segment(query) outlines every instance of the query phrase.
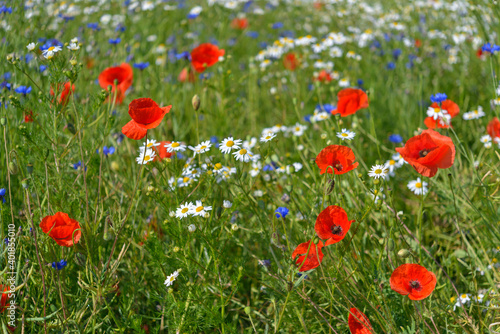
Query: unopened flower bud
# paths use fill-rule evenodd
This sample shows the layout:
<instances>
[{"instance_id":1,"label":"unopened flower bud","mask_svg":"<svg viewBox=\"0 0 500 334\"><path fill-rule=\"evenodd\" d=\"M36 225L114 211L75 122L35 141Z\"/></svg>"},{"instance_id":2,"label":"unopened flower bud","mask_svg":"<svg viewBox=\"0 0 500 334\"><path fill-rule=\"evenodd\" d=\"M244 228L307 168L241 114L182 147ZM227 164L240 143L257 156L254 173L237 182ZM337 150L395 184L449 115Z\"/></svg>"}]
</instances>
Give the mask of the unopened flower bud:
<instances>
[{"instance_id":1,"label":"unopened flower bud","mask_svg":"<svg viewBox=\"0 0 500 334\"><path fill-rule=\"evenodd\" d=\"M192 105L194 110L197 111L198 111L201 103L200 97L198 95L194 95L192 99Z\"/></svg>"},{"instance_id":2,"label":"unopened flower bud","mask_svg":"<svg viewBox=\"0 0 500 334\"><path fill-rule=\"evenodd\" d=\"M398 256L402 258L406 258L410 256L410 252L406 249L403 249L399 250L397 254L398 254Z\"/></svg>"}]
</instances>

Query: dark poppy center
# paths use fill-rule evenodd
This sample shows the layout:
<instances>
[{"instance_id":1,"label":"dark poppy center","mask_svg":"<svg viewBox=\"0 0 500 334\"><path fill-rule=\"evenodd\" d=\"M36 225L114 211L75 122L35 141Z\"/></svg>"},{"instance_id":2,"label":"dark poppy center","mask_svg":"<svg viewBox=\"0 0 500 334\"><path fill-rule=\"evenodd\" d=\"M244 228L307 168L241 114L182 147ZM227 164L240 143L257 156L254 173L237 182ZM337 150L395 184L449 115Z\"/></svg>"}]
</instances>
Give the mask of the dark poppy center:
<instances>
[{"instance_id":1,"label":"dark poppy center","mask_svg":"<svg viewBox=\"0 0 500 334\"><path fill-rule=\"evenodd\" d=\"M433 149L422 149L424 150L420 150L419 153L419 157L421 157L422 158L427 156Z\"/></svg>"},{"instance_id":2,"label":"dark poppy center","mask_svg":"<svg viewBox=\"0 0 500 334\"><path fill-rule=\"evenodd\" d=\"M416 280L411 280L409 284L412 289L418 291L422 290L422 286L420 282Z\"/></svg>"},{"instance_id":3,"label":"dark poppy center","mask_svg":"<svg viewBox=\"0 0 500 334\"><path fill-rule=\"evenodd\" d=\"M335 226L332 226L331 230L332 234L340 236L344 235L343 234L343 229L342 227L338 225L333 225Z\"/></svg>"},{"instance_id":4,"label":"dark poppy center","mask_svg":"<svg viewBox=\"0 0 500 334\"><path fill-rule=\"evenodd\" d=\"M336 170L340 172L341 171L343 170L343 165L339 162L341 161L335 160L337 161L334 161L332 165Z\"/></svg>"}]
</instances>

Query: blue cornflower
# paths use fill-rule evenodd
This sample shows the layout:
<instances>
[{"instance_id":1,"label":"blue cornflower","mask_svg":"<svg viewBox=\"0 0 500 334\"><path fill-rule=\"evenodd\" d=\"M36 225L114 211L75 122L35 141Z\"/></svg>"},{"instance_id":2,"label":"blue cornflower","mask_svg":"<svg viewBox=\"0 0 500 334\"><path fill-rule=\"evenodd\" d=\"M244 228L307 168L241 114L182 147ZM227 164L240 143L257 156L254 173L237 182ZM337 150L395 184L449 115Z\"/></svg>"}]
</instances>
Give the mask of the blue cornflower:
<instances>
[{"instance_id":1,"label":"blue cornflower","mask_svg":"<svg viewBox=\"0 0 500 334\"><path fill-rule=\"evenodd\" d=\"M299 272L298 274L297 272L297 276L300 277L303 275L303 274ZM305 275L304 279L308 279L308 275Z\"/></svg>"},{"instance_id":2,"label":"blue cornflower","mask_svg":"<svg viewBox=\"0 0 500 334\"><path fill-rule=\"evenodd\" d=\"M395 69L396 66L394 62L389 62L386 66L387 69L391 70Z\"/></svg>"},{"instance_id":3,"label":"blue cornflower","mask_svg":"<svg viewBox=\"0 0 500 334\"><path fill-rule=\"evenodd\" d=\"M271 265L271 261L267 259L263 259L265 260L258 260L258 264L265 267L270 267Z\"/></svg>"},{"instance_id":4,"label":"blue cornflower","mask_svg":"<svg viewBox=\"0 0 500 334\"><path fill-rule=\"evenodd\" d=\"M39 70L42 74L48 67L49 66L44 65L40 65Z\"/></svg>"},{"instance_id":5,"label":"blue cornflower","mask_svg":"<svg viewBox=\"0 0 500 334\"><path fill-rule=\"evenodd\" d=\"M77 170L77 169L81 167L82 163L81 165L81 161L78 161L78 162L72 165L73 169Z\"/></svg>"},{"instance_id":6,"label":"blue cornflower","mask_svg":"<svg viewBox=\"0 0 500 334\"><path fill-rule=\"evenodd\" d=\"M436 93L435 95L431 95L430 100L434 103L440 103L447 99L447 95L444 93Z\"/></svg>"},{"instance_id":7,"label":"blue cornflower","mask_svg":"<svg viewBox=\"0 0 500 334\"><path fill-rule=\"evenodd\" d=\"M183 52L175 55L175 57L178 59L184 59L189 61L190 63L191 61L191 56L190 52L186 51Z\"/></svg>"},{"instance_id":8,"label":"blue cornflower","mask_svg":"<svg viewBox=\"0 0 500 334\"><path fill-rule=\"evenodd\" d=\"M325 104L321 105L319 103L316 107L316 109L325 111L329 113L336 109L335 106L334 106L330 104Z\"/></svg>"},{"instance_id":9,"label":"blue cornflower","mask_svg":"<svg viewBox=\"0 0 500 334\"><path fill-rule=\"evenodd\" d=\"M396 49L394 49L393 52L393 57L396 61L402 53L402 50L398 48Z\"/></svg>"},{"instance_id":10,"label":"blue cornflower","mask_svg":"<svg viewBox=\"0 0 500 334\"><path fill-rule=\"evenodd\" d=\"M358 79L357 82L358 87L360 87L360 88L364 85L364 81L362 79Z\"/></svg>"},{"instance_id":11,"label":"blue cornflower","mask_svg":"<svg viewBox=\"0 0 500 334\"><path fill-rule=\"evenodd\" d=\"M4 80L10 80L12 76L11 72L5 72L3 75Z\"/></svg>"},{"instance_id":12,"label":"blue cornflower","mask_svg":"<svg viewBox=\"0 0 500 334\"><path fill-rule=\"evenodd\" d=\"M23 94L25 96L32 91L32 87L30 85L29 87L25 86L19 86L19 87L15 89L15 92L19 94Z\"/></svg>"},{"instance_id":13,"label":"blue cornflower","mask_svg":"<svg viewBox=\"0 0 500 334\"><path fill-rule=\"evenodd\" d=\"M379 49L377 48L381 48L381 43L377 40L375 40L373 41L371 46L374 48Z\"/></svg>"},{"instance_id":14,"label":"blue cornflower","mask_svg":"<svg viewBox=\"0 0 500 334\"><path fill-rule=\"evenodd\" d=\"M11 88L11 84L9 82L5 81L4 81L0 83L0 90L5 89L9 90L10 92Z\"/></svg>"},{"instance_id":15,"label":"blue cornflower","mask_svg":"<svg viewBox=\"0 0 500 334\"><path fill-rule=\"evenodd\" d=\"M388 138L390 142L397 144L402 142L403 140L402 136L398 134L391 134Z\"/></svg>"},{"instance_id":16,"label":"blue cornflower","mask_svg":"<svg viewBox=\"0 0 500 334\"><path fill-rule=\"evenodd\" d=\"M284 24L281 22L277 22L273 24L272 24L271 28L274 29L278 29L283 28Z\"/></svg>"},{"instance_id":17,"label":"blue cornflower","mask_svg":"<svg viewBox=\"0 0 500 334\"><path fill-rule=\"evenodd\" d=\"M253 1L249 1L245 2L245 3L243 7L243 12L248 12L248 11L253 3Z\"/></svg>"},{"instance_id":18,"label":"blue cornflower","mask_svg":"<svg viewBox=\"0 0 500 334\"><path fill-rule=\"evenodd\" d=\"M4 242L7 246L9 243L9 239L7 236L4 240Z\"/></svg>"},{"instance_id":19,"label":"blue cornflower","mask_svg":"<svg viewBox=\"0 0 500 334\"><path fill-rule=\"evenodd\" d=\"M51 265L54 269L59 270L60 270L67 266L67 261L63 259L58 262L53 262Z\"/></svg>"},{"instance_id":20,"label":"blue cornflower","mask_svg":"<svg viewBox=\"0 0 500 334\"><path fill-rule=\"evenodd\" d=\"M10 7L6 7L5 5L1 5L3 6L0 6L0 13L7 13L11 14L12 12L12 8Z\"/></svg>"},{"instance_id":21,"label":"blue cornflower","mask_svg":"<svg viewBox=\"0 0 500 334\"><path fill-rule=\"evenodd\" d=\"M288 213L289 213L289 209L285 207L279 207L275 210L276 218L285 218Z\"/></svg>"},{"instance_id":22,"label":"blue cornflower","mask_svg":"<svg viewBox=\"0 0 500 334\"><path fill-rule=\"evenodd\" d=\"M87 26L87 28L98 31L100 30L100 28L98 24L99 23L88 23Z\"/></svg>"},{"instance_id":23,"label":"blue cornflower","mask_svg":"<svg viewBox=\"0 0 500 334\"><path fill-rule=\"evenodd\" d=\"M312 115L311 114L307 114L309 115L306 115L303 117L304 121L309 122L310 124Z\"/></svg>"},{"instance_id":24,"label":"blue cornflower","mask_svg":"<svg viewBox=\"0 0 500 334\"><path fill-rule=\"evenodd\" d=\"M246 34L248 37L256 39L257 37L258 39L259 33L255 31L254 31L248 31Z\"/></svg>"},{"instance_id":25,"label":"blue cornflower","mask_svg":"<svg viewBox=\"0 0 500 334\"><path fill-rule=\"evenodd\" d=\"M6 201L5 197L6 195L6 190L5 188L1 188L0 191L0 198L3 202L4 204Z\"/></svg>"},{"instance_id":26,"label":"blue cornflower","mask_svg":"<svg viewBox=\"0 0 500 334\"><path fill-rule=\"evenodd\" d=\"M497 44L486 43L486 44L481 47L483 48L481 48L483 52L488 52L492 54L493 54L498 51L500 51L500 46L496 45Z\"/></svg>"},{"instance_id":27,"label":"blue cornflower","mask_svg":"<svg viewBox=\"0 0 500 334\"><path fill-rule=\"evenodd\" d=\"M205 80L210 78L214 75L211 73L201 73L199 76L200 80Z\"/></svg>"},{"instance_id":28,"label":"blue cornflower","mask_svg":"<svg viewBox=\"0 0 500 334\"><path fill-rule=\"evenodd\" d=\"M108 148L109 147L105 146L103 148L103 154L106 156L111 155L115 153L115 148L112 146ZM99 154L99 149L98 150L97 148L96 153Z\"/></svg>"},{"instance_id":29,"label":"blue cornflower","mask_svg":"<svg viewBox=\"0 0 500 334\"><path fill-rule=\"evenodd\" d=\"M118 24L118 25L115 29L116 32L123 32L127 29L126 28L124 25L120 24Z\"/></svg>"},{"instance_id":30,"label":"blue cornflower","mask_svg":"<svg viewBox=\"0 0 500 334\"><path fill-rule=\"evenodd\" d=\"M133 67L140 69L141 71L147 68L148 66L149 68L149 62L143 62L139 63L135 63L134 62Z\"/></svg>"},{"instance_id":31,"label":"blue cornflower","mask_svg":"<svg viewBox=\"0 0 500 334\"><path fill-rule=\"evenodd\" d=\"M271 163L264 166L262 170L265 171L275 171L277 168L277 164L275 162L271 162Z\"/></svg>"},{"instance_id":32,"label":"blue cornflower","mask_svg":"<svg viewBox=\"0 0 500 334\"><path fill-rule=\"evenodd\" d=\"M263 49L267 48L268 44L267 42L263 41L259 43L259 47Z\"/></svg>"},{"instance_id":33,"label":"blue cornflower","mask_svg":"<svg viewBox=\"0 0 500 334\"><path fill-rule=\"evenodd\" d=\"M109 39L109 43L115 45L120 43L121 42L121 38L117 37L119 38L113 39Z\"/></svg>"}]
</instances>

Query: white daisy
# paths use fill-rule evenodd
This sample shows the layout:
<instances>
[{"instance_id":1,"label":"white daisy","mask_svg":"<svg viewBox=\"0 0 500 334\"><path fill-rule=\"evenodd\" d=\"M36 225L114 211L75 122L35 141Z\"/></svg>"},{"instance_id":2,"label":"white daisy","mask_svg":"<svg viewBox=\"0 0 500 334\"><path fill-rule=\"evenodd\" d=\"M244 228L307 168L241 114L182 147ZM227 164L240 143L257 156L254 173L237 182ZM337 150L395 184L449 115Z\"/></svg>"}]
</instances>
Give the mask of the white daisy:
<instances>
[{"instance_id":1,"label":"white daisy","mask_svg":"<svg viewBox=\"0 0 500 334\"><path fill-rule=\"evenodd\" d=\"M146 164L153 160L155 157L155 153L152 149L148 149L146 150L139 150L139 157L136 158L137 163L140 164Z\"/></svg>"},{"instance_id":2,"label":"white daisy","mask_svg":"<svg viewBox=\"0 0 500 334\"><path fill-rule=\"evenodd\" d=\"M392 155L392 160L395 160L398 168L402 166L402 165L406 163L406 162L400 154L401 153L397 153Z\"/></svg>"},{"instance_id":3,"label":"white daisy","mask_svg":"<svg viewBox=\"0 0 500 334\"><path fill-rule=\"evenodd\" d=\"M160 143L157 143L156 140L153 139L149 140L148 138L147 143L143 143L143 146L140 147L141 152L142 151L146 148L145 147L148 149L152 149L160 145Z\"/></svg>"},{"instance_id":4,"label":"white daisy","mask_svg":"<svg viewBox=\"0 0 500 334\"><path fill-rule=\"evenodd\" d=\"M225 154L231 153L231 150L238 150L241 148L242 140L238 139L234 141L233 137L228 137L221 142L219 146L220 151Z\"/></svg>"},{"instance_id":5,"label":"white daisy","mask_svg":"<svg viewBox=\"0 0 500 334\"><path fill-rule=\"evenodd\" d=\"M355 137L355 133L351 131L346 129L342 129L341 132L337 132L337 137L343 140L351 140Z\"/></svg>"},{"instance_id":6,"label":"white daisy","mask_svg":"<svg viewBox=\"0 0 500 334\"><path fill-rule=\"evenodd\" d=\"M491 140L492 142L492 139L490 135L485 135L481 137L480 140L484 145L485 148L490 148L492 145Z\"/></svg>"},{"instance_id":7,"label":"white daisy","mask_svg":"<svg viewBox=\"0 0 500 334\"><path fill-rule=\"evenodd\" d=\"M67 47L68 49L72 51L76 51L80 49L80 48L79 44L75 43L70 43Z\"/></svg>"},{"instance_id":8,"label":"white daisy","mask_svg":"<svg viewBox=\"0 0 500 334\"><path fill-rule=\"evenodd\" d=\"M304 166L300 163L298 162L294 162L296 163L293 163L293 165L295 172L296 172L300 171L303 167Z\"/></svg>"},{"instance_id":9,"label":"white daisy","mask_svg":"<svg viewBox=\"0 0 500 334\"><path fill-rule=\"evenodd\" d=\"M414 194L419 195L424 195L428 192L428 188L427 187L428 183L426 182L422 182L420 178L417 178L417 180L413 180L409 182L407 186Z\"/></svg>"},{"instance_id":10,"label":"white daisy","mask_svg":"<svg viewBox=\"0 0 500 334\"><path fill-rule=\"evenodd\" d=\"M371 169L368 174L370 177L374 177L375 179L382 178L380 177L384 178L388 173L388 169L383 165L373 165Z\"/></svg>"},{"instance_id":11,"label":"white daisy","mask_svg":"<svg viewBox=\"0 0 500 334\"><path fill-rule=\"evenodd\" d=\"M190 185L194 182L198 180L197 179L193 177L189 176L185 176L181 178L179 178L177 179L177 183L178 187L186 187Z\"/></svg>"},{"instance_id":12,"label":"white daisy","mask_svg":"<svg viewBox=\"0 0 500 334\"><path fill-rule=\"evenodd\" d=\"M230 201L224 200L223 203L223 207L227 209L231 208L232 207L232 203Z\"/></svg>"},{"instance_id":13,"label":"white daisy","mask_svg":"<svg viewBox=\"0 0 500 334\"><path fill-rule=\"evenodd\" d=\"M167 150L168 153L171 153L175 151L179 151L182 152L186 150L186 145L183 145L182 143L174 141L175 142L168 143L164 145Z\"/></svg>"},{"instance_id":14,"label":"white daisy","mask_svg":"<svg viewBox=\"0 0 500 334\"><path fill-rule=\"evenodd\" d=\"M204 217L207 212L212 210L212 207L210 206L203 206L202 202L200 201L196 201L196 205L195 203L192 207L193 211L193 216L199 216Z\"/></svg>"},{"instance_id":15,"label":"white daisy","mask_svg":"<svg viewBox=\"0 0 500 334\"><path fill-rule=\"evenodd\" d=\"M197 227L193 224L192 224L188 226L188 231L191 233L195 232L196 228Z\"/></svg>"},{"instance_id":16,"label":"white daisy","mask_svg":"<svg viewBox=\"0 0 500 334\"><path fill-rule=\"evenodd\" d=\"M267 142L271 140L276 137L276 134L272 132L268 132L264 134L263 134L261 138L260 137L260 142Z\"/></svg>"},{"instance_id":17,"label":"white daisy","mask_svg":"<svg viewBox=\"0 0 500 334\"><path fill-rule=\"evenodd\" d=\"M253 154L252 152L248 150L243 148L238 151L234 152L233 155L238 161L240 160L244 162L247 162L253 159Z\"/></svg>"},{"instance_id":18,"label":"white daisy","mask_svg":"<svg viewBox=\"0 0 500 334\"><path fill-rule=\"evenodd\" d=\"M262 166L261 162L257 161L252 163L252 168L249 173L252 176L250 177L255 177L259 174L262 167Z\"/></svg>"},{"instance_id":19,"label":"white daisy","mask_svg":"<svg viewBox=\"0 0 500 334\"><path fill-rule=\"evenodd\" d=\"M307 128L307 126L305 125L299 124L301 123L296 123L291 129L290 127L290 131L292 131L293 135L296 136L302 136L304 132Z\"/></svg>"},{"instance_id":20,"label":"white daisy","mask_svg":"<svg viewBox=\"0 0 500 334\"><path fill-rule=\"evenodd\" d=\"M400 167L394 159L387 160L384 166L389 170L389 174L392 174L396 168Z\"/></svg>"},{"instance_id":21,"label":"white daisy","mask_svg":"<svg viewBox=\"0 0 500 334\"><path fill-rule=\"evenodd\" d=\"M25 47L29 50L27 51L33 51L35 48L37 44L37 43L32 42L30 43Z\"/></svg>"},{"instance_id":22,"label":"white daisy","mask_svg":"<svg viewBox=\"0 0 500 334\"><path fill-rule=\"evenodd\" d=\"M427 111L427 115L428 117L432 117L435 121L444 117L444 115L448 113L447 111L439 107L433 108L434 107L429 107Z\"/></svg>"},{"instance_id":23,"label":"white daisy","mask_svg":"<svg viewBox=\"0 0 500 334\"><path fill-rule=\"evenodd\" d=\"M194 155L195 157L197 153L198 154L204 153L209 151L212 145L210 141L205 141L195 147L189 146L189 150L190 148L193 152L194 150Z\"/></svg>"},{"instance_id":24,"label":"white daisy","mask_svg":"<svg viewBox=\"0 0 500 334\"><path fill-rule=\"evenodd\" d=\"M192 214L193 214L193 203L189 202L191 203L181 204L180 207L176 209L175 216L176 217L181 219L187 217Z\"/></svg>"},{"instance_id":25,"label":"white daisy","mask_svg":"<svg viewBox=\"0 0 500 334\"><path fill-rule=\"evenodd\" d=\"M172 273L172 274L168 276L164 283L167 287L171 286L175 280L176 280L179 275L178 271L177 270Z\"/></svg>"},{"instance_id":26,"label":"white daisy","mask_svg":"<svg viewBox=\"0 0 500 334\"><path fill-rule=\"evenodd\" d=\"M62 50L63 49L59 46L53 46L43 51L42 52L43 56L47 59L51 59L56 53Z\"/></svg>"}]
</instances>

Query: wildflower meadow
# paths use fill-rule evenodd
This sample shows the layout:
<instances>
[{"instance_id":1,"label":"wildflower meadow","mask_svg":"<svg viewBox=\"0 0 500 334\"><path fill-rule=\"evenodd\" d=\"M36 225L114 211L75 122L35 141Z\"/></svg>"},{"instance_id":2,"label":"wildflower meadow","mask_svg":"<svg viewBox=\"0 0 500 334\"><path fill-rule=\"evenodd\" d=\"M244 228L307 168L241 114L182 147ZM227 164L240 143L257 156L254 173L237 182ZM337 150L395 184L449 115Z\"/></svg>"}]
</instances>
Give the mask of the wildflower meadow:
<instances>
[{"instance_id":1,"label":"wildflower meadow","mask_svg":"<svg viewBox=\"0 0 500 334\"><path fill-rule=\"evenodd\" d=\"M269 0L152 0L48 0L0 1L0 251L0 333L222 333L451 334L500 333L500 78L500 4L495 0Z\"/></svg>"}]
</instances>

